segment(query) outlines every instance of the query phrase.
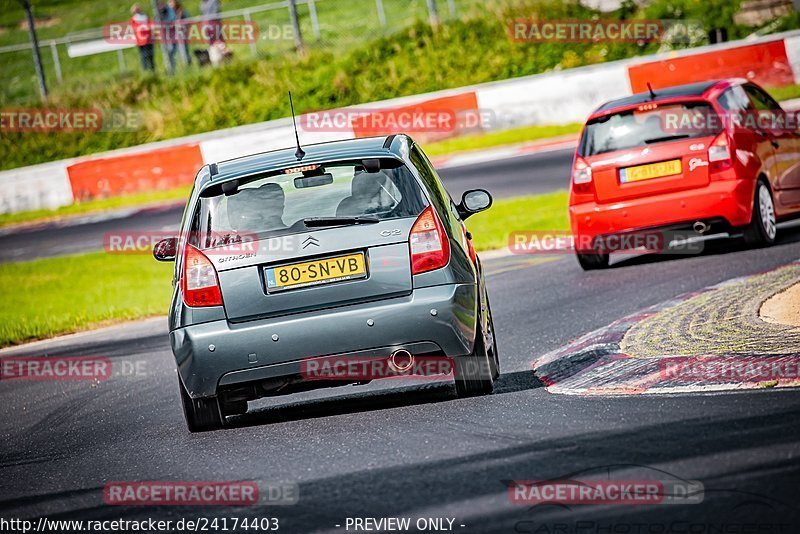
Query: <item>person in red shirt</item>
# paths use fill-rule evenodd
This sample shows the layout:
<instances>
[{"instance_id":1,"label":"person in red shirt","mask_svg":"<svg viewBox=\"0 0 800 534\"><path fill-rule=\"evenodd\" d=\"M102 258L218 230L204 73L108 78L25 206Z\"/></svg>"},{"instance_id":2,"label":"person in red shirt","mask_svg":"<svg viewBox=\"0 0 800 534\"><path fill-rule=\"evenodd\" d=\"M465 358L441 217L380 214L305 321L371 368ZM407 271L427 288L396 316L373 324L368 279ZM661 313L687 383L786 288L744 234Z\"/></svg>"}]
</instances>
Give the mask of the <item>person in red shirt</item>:
<instances>
[{"instance_id":1,"label":"person in red shirt","mask_svg":"<svg viewBox=\"0 0 800 534\"><path fill-rule=\"evenodd\" d=\"M146 13L142 9L138 3L132 6L131 11L132 16L131 21L131 26L134 32L136 43L139 50L142 70L155 72L154 53L154 49L152 39L152 30L149 19Z\"/></svg>"}]
</instances>

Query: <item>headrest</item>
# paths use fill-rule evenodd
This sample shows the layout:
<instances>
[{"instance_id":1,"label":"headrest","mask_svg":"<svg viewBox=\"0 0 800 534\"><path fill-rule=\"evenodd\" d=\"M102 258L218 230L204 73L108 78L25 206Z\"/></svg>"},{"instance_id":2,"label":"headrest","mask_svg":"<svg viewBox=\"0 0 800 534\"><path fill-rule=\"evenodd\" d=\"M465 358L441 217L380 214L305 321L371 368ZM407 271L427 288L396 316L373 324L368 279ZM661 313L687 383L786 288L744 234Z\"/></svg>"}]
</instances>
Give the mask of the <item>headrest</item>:
<instances>
[{"instance_id":1,"label":"headrest","mask_svg":"<svg viewBox=\"0 0 800 534\"><path fill-rule=\"evenodd\" d=\"M235 229L241 229L247 226L247 221L260 220L272 217L280 218L283 214L285 195L280 185L275 183L266 183L257 188L242 188L234 195L227 197L227 210L228 220Z\"/></svg>"},{"instance_id":2,"label":"headrest","mask_svg":"<svg viewBox=\"0 0 800 534\"><path fill-rule=\"evenodd\" d=\"M351 189L353 197L369 198L375 196L380 193L382 187L386 182L387 177L383 172L369 173L361 171L356 173L351 184Z\"/></svg>"}]
</instances>

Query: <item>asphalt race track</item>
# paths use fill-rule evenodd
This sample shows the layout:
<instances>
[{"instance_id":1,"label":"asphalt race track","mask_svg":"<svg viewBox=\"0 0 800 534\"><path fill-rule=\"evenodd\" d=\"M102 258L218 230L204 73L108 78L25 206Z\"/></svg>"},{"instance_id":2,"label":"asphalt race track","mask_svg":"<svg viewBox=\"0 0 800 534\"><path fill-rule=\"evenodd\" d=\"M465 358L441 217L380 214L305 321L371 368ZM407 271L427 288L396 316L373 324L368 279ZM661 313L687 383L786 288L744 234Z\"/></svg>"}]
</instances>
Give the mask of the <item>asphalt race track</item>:
<instances>
[{"instance_id":1,"label":"asphalt race track","mask_svg":"<svg viewBox=\"0 0 800 534\"><path fill-rule=\"evenodd\" d=\"M630 258L603 272L584 273L569 255L544 263L532 255L500 258L486 262L503 372L493 396L458 401L451 382L382 383L333 389L251 403L251 411L223 431L193 435L186 432L180 408L173 360L168 347L165 318L47 341L1 353L24 355L105 355L119 368L138 369L97 382L0 382L2 394L0 505L4 516L91 519L140 518L277 517L284 532L344 532L346 517L455 517L454 530L461 532L795 532L800 518L796 495L800 472L800 390L777 390L662 396L591 397L550 395L529 370L532 359L582 334L666 299L735 277L773 268L800 258L800 233L782 233L775 248L748 251L734 242L724 242L696 257ZM687 505L522 505L510 503L505 480L565 479L578 472L615 473L633 466L700 482L706 487L703 503ZM143 480L249 480L299 483L299 503L290 506L225 508L105 506L102 495L107 482Z\"/></svg>"},{"instance_id":2,"label":"asphalt race track","mask_svg":"<svg viewBox=\"0 0 800 534\"><path fill-rule=\"evenodd\" d=\"M103 249L104 235L110 232L163 232L177 229L183 209L182 205L140 210L134 209L117 213L113 220L103 216L86 217L70 223L63 222L40 225L20 231L0 230L0 262L21 261L44 257L86 252ZM450 167L439 171L453 198L458 198L466 189L487 188L496 198L542 193L567 188L574 149L568 149L537 153L463 167Z\"/></svg>"}]
</instances>

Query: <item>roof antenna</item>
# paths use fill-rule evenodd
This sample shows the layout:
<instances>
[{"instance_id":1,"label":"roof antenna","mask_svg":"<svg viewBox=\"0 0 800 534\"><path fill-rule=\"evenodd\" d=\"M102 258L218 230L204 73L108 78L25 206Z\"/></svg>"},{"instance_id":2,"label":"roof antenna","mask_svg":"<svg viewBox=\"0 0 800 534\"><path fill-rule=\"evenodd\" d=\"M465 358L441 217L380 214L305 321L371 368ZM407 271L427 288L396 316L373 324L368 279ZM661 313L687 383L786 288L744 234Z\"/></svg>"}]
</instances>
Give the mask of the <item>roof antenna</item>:
<instances>
[{"instance_id":1,"label":"roof antenna","mask_svg":"<svg viewBox=\"0 0 800 534\"><path fill-rule=\"evenodd\" d=\"M646 83L650 96L651 101L652 100L656 98L657 95L656 94L652 88L652 87L649 81Z\"/></svg>"},{"instance_id":2,"label":"roof antenna","mask_svg":"<svg viewBox=\"0 0 800 534\"><path fill-rule=\"evenodd\" d=\"M295 155L298 161L302 159L305 155L305 151L301 148L298 133L292 99L291 91L288 91L292 116L293 123L296 140L297 149Z\"/></svg>"}]
</instances>

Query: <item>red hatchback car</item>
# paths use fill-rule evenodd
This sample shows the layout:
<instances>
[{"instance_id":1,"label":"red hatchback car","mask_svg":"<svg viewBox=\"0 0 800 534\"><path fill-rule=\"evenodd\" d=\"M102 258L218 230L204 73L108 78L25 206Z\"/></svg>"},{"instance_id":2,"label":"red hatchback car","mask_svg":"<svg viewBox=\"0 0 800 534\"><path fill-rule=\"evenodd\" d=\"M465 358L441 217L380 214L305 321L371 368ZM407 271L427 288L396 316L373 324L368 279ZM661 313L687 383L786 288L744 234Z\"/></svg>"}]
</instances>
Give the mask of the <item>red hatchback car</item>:
<instances>
[{"instance_id":1,"label":"red hatchback car","mask_svg":"<svg viewBox=\"0 0 800 534\"><path fill-rule=\"evenodd\" d=\"M773 244L779 223L800 214L800 143L795 116L786 114L775 100L756 84L742 79L730 79L689 84L637 94L604 104L591 115L584 127L574 159L570 189L569 210L577 257L584 270L603 268L609 265L609 239L647 232L664 234L673 231L699 239L740 235L751 245Z\"/></svg>"}]
</instances>

